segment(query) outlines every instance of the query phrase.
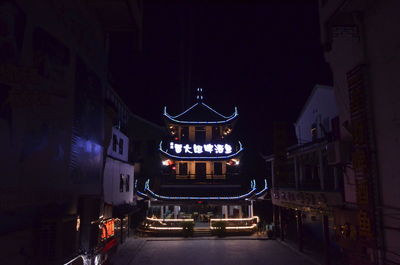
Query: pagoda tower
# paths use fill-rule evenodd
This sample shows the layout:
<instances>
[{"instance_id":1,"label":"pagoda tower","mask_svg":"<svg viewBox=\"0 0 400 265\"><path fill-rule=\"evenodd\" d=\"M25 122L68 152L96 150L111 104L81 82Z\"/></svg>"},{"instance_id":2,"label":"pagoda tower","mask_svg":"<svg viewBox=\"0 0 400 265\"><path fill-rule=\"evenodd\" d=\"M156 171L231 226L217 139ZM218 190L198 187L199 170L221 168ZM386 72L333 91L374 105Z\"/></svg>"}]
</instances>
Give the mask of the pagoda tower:
<instances>
[{"instance_id":1,"label":"pagoda tower","mask_svg":"<svg viewBox=\"0 0 400 265\"><path fill-rule=\"evenodd\" d=\"M253 215L253 201L264 194L267 189L266 181L257 184L255 180L240 173L240 161L244 148L241 142L233 137L234 127L239 115L236 107L231 115L226 116L218 112L204 102L203 89L198 87L197 92L196 103L178 115L169 114L165 106L163 114L168 133L168 137L160 142L159 149L163 168L159 177L145 181L143 192L139 192L145 199L149 200L149 206L146 228L160 232L174 230L178 231L182 229L182 222L192 222L197 227L207 227L211 230L215 229L215 224L225 223L226 230L230 232L243 231L253 232L257 225L258 217Z\"/></svg>"}]
</instances>

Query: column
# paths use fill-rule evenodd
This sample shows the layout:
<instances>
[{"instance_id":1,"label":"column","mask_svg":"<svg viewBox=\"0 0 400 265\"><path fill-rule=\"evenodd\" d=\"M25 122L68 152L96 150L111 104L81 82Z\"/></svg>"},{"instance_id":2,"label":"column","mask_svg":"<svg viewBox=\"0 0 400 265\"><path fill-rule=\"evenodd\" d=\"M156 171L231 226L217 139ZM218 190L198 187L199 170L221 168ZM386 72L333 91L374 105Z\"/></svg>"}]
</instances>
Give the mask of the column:
<instances>
[{"instance_id":1,"label":"column","mask_svg":"<svg viewBox=\"0 0 400 265\"><path fill-rule=\"evenodd\" d=\"M298 161L298 166L299 164L298 168L299 178L299 188L300 188L305 185L303 183L304 175L304 170L303 163L301 159L301 157Z\"/></svg>"},{"instance_id":2,"label":"column","mask_svg":"<svg viewBox=\"0 0 400 265\"><path fill-rule=\"evenodd\" d=\"M303 233L302 216L302 212L298 210L299 211L296 211L297 226L298 244L298 249L299 251L303 251Z\"/></svg>"},{"instance_id":3,"label":"column","mask_svg":"<svg viewBox=\"0 0 400 265\"><path fill-rule=\"evenodd\" d=\"M328 216L324 215L323 214L322 221L322 225L324 240L324 255L325 265L330 265L330 247L329 228L329 221Z\"/></svg>"},{"instance_id":4,"label":"column","mask_svg":"<svg viewBox=\"0 0 400 265\"><path fill-rule=\"evenodd\" d=\"M229 211L229 215L232 216L233 216L234 206L233 205L229 205L228 207Z\"/></svg>"},{"instance_id":5,"label":"column","mask_svg":"<svg viewBox=\"0 0 400 265\"><path fill-rule=\"evenodd\" d=\"M272 207L272 209L273 213L272 211L273 225L273 236L275 237L277 235L277 231L278 219L276 218L277 210L277 206L273 204Z\"/></svg>"},{"instance_id":6,"label":"column","mask_svg":"<svg viewBox=\"0 0 400 265\"><path fill-rule=\"evenodd\" d=\"M294 159L294 171L295 185L297 191L299 188L299 181L297 161L297 157L296 156L292 159Z\"/></svg>"},{"instance_id":7,"label":"column","mask_svg":"<svg viewBox=\"0 0 400 265\"><path fill-rule=\"evenodd\" d=\"M160 214L160 219L164 219L164 206L163 205L159 206L161 207Z\"/></svg>"},{"instance_id":8,"label":"column","mask_svg":"<svg viewBox=\"0 0 400 265\"><path fill-rule=\"evenodd\" d=\"M252 200L250 205L248 205L248 209L249 217L253 217L253 202Z\"/></svg>"},{"instance_id":9,"label":"column","mask_svg":"<svg viewBox=\"0 0 400 265\"><path fill-rule=\"evenodd\" d=\"M228 207L225 205L223 205L222 208L222 212L223 218L228 218Z\"/></svg>"},{"instance_id":10,"label":"column","mask_svg":"<svg viewBox=\"0 0 400 265\"><path fill-rule=\"evenodd\" d=\"M243 215L242 208L244 206L240 205L239 210L239 218L243 218Z\"/></svg>"},{"instance_id":11,"label":"column","mask_svg":"<svg viewBox=\"0 0 400 265\"><path fill-rule=\"evenodd\" d=\"M174 206L174 212L173 213L174 219L177 219L179 211L179 206Z\"/></svg>"},{"instance_id":12,"label":"column","mask_svg":"<svg viewBox=\"0 0 400 265\"><path fill-rule=\"evenodd\" d=\"M339 187L339 179L338 172L338 168L336 166L333 168L334 178L334 190L337 191L338 191Z\"/></svg>"},{"instance_id":13,"label":"column","mask_svg":"<svg viewBox=\"0 0 400 265\"><path fill-rule=\"evenodd\" d=\"M274 162L272 159L271 164L271 178L272 182L271 180L272 184L271 182L273 189L275 186L275 181L274 166Z\"/></svg>"},{"instance_id":14,"label":"column","mask_svg":"<svg viewBox=\"0 0 400 265\"><path fill-rule=\"evenodd\" d=\"M318 149L318 160L319 170L318 174L320 179L320 184L321 190L325 190L324 166L322 155L322 153L321 149Z\"/></svg>"},{"instance_id":15,"label":"column","mask_svg":"<svg viewBox=\"0 0 400 265\"><path fill-rule=\"evenodd\" d=\"M284 231L283 216L283 211L282 207L278 206L279 216L279 221L280 229L279 227L280 233L280 237L283 242L284 240Z\"/></svg>"}]
</instances>

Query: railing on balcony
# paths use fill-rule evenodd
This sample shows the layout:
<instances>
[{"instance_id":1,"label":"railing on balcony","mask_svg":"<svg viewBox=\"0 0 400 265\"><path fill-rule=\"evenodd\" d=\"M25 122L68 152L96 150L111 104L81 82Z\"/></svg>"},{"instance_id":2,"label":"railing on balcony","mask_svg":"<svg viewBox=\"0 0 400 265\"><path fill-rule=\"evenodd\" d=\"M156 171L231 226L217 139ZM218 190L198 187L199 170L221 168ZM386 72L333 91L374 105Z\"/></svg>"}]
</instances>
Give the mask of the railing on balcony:
<instances>
[{"instance_id":1,"label":"railing on balcony","mask_svg":"<svg viewBox=\"0 0 400 265\"><path fill-rule=\"evenodd\" d=\"M189 222L194 223L194 219L162 219L147 217L145 222L144 225L146 229L154 230L158 230L162 231L162 230L166 231L170 230L181 231L184 223Z\"/></svg>"},{"instance_id":2,"label":"railing on balcony","mask_svg":"<svg viewBox=\"0 0 400 265\"><path fill-rule=\"evenodd\" d=\"M210 227L211 229L215 229L220 225L217 223L221 223L221 222L225 224L225 229L230 230L252 230L257 228L257 224L259 221L259 217L257 216L252 216L254 217L244 218L228 218L214 219L210 219Z\"/></svg>"},{"instance_id":3,"label":"railing on balcony","mask_svg":"<svg viewBox=\"0 0 400 265\"><path fill-rule=\"evenodd\" d=\"M162 175L162 184L178 184L176 183L183 184L226 184L233 183L240 184L242 180L239 173L229 173L221 175L209 174L203 175L191 174L187 174L183 175L177 174L166 174Z\"/></svg>"}]
</instances>

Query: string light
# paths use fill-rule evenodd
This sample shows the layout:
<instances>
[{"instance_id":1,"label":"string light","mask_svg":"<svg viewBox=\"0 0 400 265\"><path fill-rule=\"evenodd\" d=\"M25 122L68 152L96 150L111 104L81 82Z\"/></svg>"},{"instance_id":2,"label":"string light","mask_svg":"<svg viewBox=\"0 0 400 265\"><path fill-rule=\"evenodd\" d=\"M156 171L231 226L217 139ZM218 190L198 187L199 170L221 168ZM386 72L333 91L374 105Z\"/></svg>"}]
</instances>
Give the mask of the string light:
<instances>
[{"instance_id":1,"label":"string light","mask_svg":"<svg viewBox=\"0 0 400 265\"><path fill-rule=\"evenodd\" d=\"M194 222L194 219L163 219L148 217L145 218L148 220L162 222L190 222L190 221Z\"/></svg>"},{"instance_id":2,"label":"string light","mask_svg":"<svg viewBox=\"0 0 400 265\"><path fill-rule=\"evenodd\" d=\"M254 217L242 218L225 218L215 219L211 218L210 221L210 222L219 221L250 221L254 219L256 219L257 224L259 221L259 217L257 216L252 216Z\"/></svg>"}]
</instances>

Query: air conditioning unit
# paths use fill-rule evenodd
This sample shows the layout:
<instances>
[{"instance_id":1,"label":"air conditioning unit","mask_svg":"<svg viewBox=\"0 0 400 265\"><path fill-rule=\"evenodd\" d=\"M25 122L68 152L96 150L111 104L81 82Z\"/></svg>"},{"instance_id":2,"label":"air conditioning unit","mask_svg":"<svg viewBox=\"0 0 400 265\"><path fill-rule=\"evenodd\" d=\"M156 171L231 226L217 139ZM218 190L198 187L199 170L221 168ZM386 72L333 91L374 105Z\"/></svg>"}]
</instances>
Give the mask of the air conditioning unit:
<instances>
[{"instance_id":1,"label":"air conditioning unit","mask_svg":"<svg viewBox=\"0 0 400 265\"><path fill-rule=\"evenodd\" d=\"M335 165L340 164L347 163L351 162L351 151L350 144L349 142L341 141L333 141L335 142L328 143L327 146L327 161L329 165Z\"/></svg>"}]
</instances>

